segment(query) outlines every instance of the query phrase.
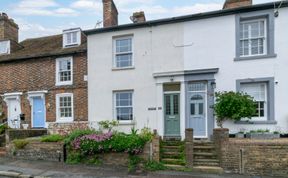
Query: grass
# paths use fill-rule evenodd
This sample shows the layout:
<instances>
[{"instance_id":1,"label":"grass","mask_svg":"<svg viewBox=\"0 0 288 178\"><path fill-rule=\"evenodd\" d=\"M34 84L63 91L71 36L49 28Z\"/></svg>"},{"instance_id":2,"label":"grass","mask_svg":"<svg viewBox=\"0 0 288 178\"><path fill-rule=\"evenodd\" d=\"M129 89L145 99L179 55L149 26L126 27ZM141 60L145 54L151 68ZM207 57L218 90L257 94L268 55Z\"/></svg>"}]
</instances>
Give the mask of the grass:
<instances>
[{"instance_id":1,"label":"grass","mask_svg":"<svg viewBox=\"0 0 288 178\"><path fill-rule=\"evenodd\" d=\"M15 145L16 149L24 149L27 144L29 144L29 141L28 141L24 139L15 139L17 140L13 140L13 144Z\"/></svg>"},{"instance_id":2,"label":"grass","mask_svg":"<svg viewBox=\"0 0 288 178\"><path fill-rule=\"evenodd\" d=\"M149 161L145 163L145 170L151 171L166 170L167 168L163 163L154 161Z\"/></svg>"},{"instance_id":3,"label":"grass","mask_svg":"<svg viewBox=\"0 0 288 178\"><path fill-rule=\"evenodd\" d=\"M60 135L56 134L52 134L54 135L49 135L41 137L40 141L43 142L59 142L64 140L64 137Z\"/></svg>"}]
</instances>

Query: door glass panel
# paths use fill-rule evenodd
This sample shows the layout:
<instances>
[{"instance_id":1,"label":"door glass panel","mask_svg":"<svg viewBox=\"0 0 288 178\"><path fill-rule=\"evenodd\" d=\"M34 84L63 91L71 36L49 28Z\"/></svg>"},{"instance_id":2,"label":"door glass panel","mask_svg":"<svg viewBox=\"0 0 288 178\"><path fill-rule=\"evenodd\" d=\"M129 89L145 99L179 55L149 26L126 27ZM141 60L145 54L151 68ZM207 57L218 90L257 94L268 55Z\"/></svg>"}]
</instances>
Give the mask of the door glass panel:
<instances>
[{"instance_id":1,"label":"door glass panel","mask_svg":"<svg viewBox=\"0 0 288 178\"><path fill-rule=\"evenodd\" d=\"M179 106L178 99L178 95L174 95L173 98L173 103L174 115L178 115L179 113Z\"/></svg>"},{"instance_id":2,"label":"door glass panel","mask_svg":"<svg viewBox=\"0 0 288 178\"><path fill-rule=\"evenodd\" d=\"M164 107L166 107L165 112L166 110L166 115L170 115L171 113L171 106L170 97L171 96L167 95L165 97L166 106Z\"/></svg>"},{"instance_id":3,"label":"door glass panel","mask_svg":"<svg viewBox=\"0 0 288 178\"><path fill-rule=\"evenodd\" d=\"M190 106L191 115L195 115L195 104L193 103L191 103Z\"/></svg>"},{"instance_id":4,"label":"door glass panel","mask_svg":"<svg viewBox=\"0 0 288 178\"><path fill-rule=\"evenodd\" d=\"M198 109L199 107L199 115L203 115L204 111L203 113L204 110L203 103L199 103L198 107L199 105Z\"/></svg>"}]
</instances>

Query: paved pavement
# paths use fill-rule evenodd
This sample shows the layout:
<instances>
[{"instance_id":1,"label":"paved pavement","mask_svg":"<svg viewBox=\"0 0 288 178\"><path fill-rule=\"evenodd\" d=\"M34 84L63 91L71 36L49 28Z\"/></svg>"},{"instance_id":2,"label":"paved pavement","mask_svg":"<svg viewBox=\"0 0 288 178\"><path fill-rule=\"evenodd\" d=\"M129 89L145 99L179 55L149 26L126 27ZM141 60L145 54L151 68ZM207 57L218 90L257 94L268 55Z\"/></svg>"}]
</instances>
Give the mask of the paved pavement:
<instances>
[{"instance_id":1,"label":"paved pavement","mask_svg":"<svg viewBox=\"0 0 288 178\"><path fill-rule=\"evenodd\" d=\"M65 177L74 178L90 178L88 177L95 178L269 178L271 177L248 176L225 174L217 175L189 172L162 171L148 173L140 175L129 175L127 169L123 167L105 166L69 165L62 163L43 161L32 161L18 160L6 158L0 158L0 178L9 177L20 177L25 178L32 177L39 178L44 177L59 178L67 178Z\"/></svg>"}]
</instances>

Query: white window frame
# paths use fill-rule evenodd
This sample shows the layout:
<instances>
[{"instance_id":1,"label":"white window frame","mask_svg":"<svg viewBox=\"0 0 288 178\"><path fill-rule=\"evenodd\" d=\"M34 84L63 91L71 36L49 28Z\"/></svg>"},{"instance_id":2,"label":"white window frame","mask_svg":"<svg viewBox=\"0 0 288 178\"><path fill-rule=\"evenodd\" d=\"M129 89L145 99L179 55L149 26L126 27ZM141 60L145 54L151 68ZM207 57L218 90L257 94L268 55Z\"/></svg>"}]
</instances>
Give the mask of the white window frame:
<instances>
[{"instance_id":1,"label":"white window frame","mask_svg":"<svg viewBox=\"0 0 288 178\"><path fill-rule=\"evenodd\" d=\"M74 29L70 30L64 30L63 33L63 48L66 48L78 46L81 44L81 29ZM76 33L76 42L73 43L72 39L70 44L69 42L68 44L67 38L68 40L68 35L72 33Z\"/></svg>"},{"instance_id":2,"label":"white window frame","mask_svg":"<svg viewBox=\"0 0 288 178\"><path fill-rule=\"evenodd\" d=\"M62 93L60 94L56 94L56 122L73 122L74 120L74 102L73 93ZM60 98L63 97L71 97L71 117L60 117Z\"/></svg>"},{"instance_id":3,"label":"white window frame","mask_svg":"<svg viewBox=\"0 0 288 178\"><path fill-rule=\"evenodd\" d=\"M267 19L265 18L258 18L260 19L246 20L241 20L240 22L240 26L238 27L241 27L242 24L244 24L256 22L264 21L264 36L262 37L263 39L263 54L252 54L252 51L251 40L256 39L261 39L261 37L256 38L252 38L251 35L251 30L249 26L248 35L249 37L246 39L241 39L239 35L240 45L242 45L242 41L246 40L250 41L248 42L249 48L249 53L250 54L246 55L243 53L244 54L239 56L242 57L249 57L260 56L267 55L267 24ZM241 33L242 28L241 30L240 28L240 32ZM244 50L244 46L243 49L241 50ZM240 51L241 47L239 50Z\"/></svg>"},{"instance_id":4,"label":"white window frame","mask_svg":"<svg viewBox=\"0 0 288 178\"><path fill-rule=\"evenodd\" d=\"M113 91L113 111L114 119L118 121L120 122L118 123L125 124L125 123L129 124L134 122L134 111L135 113L134 108L134 91L132 90L126 90L122 91ZM116 94L118 94L119 93L131 93L132 95L132 105L129 107L132 107L132 120L118 120L117 115L117 108L119 108L116 103L117 103ZM124 106L127 107L129 106Z\"/></svg>"},{"instance_id":5,"label":"white window frame","mask_svg":"<svg viewBox=\"0 0 288 178\"><path fill-rule=\"evenodd\" d=\"M56 82L56 86L67 85L72 85L73 83L73 57L63 57L61 58L57 58L56 61L56 79L55 77ZM60 68L60 62L65 60L70 60L71 66L71 80L69 81L60 81L60 76L59 74L60 70L59 72Z\"/></svg>"},{"instance_id":6,"label":"white window frame","mask_svg":"<svg viewBox=\"0 0 288 178\"><path fill-rule=\"evenodd\" d=\"M11 45L10 42L11 44L10 40L3 40L5 41L0 41L0 43L7 43L7 47L6 45L7 52L1 53L0 54L1 55L10 54L11 49Z\"/></svg>"},{"instance_id":7,"label":"white window frame","mask_svg":"<svg viewBox=\"0 0 288 178\"><path fill-rule=\"evenodd\" d=\"M264 84L265 88L264 93L265 91L264 95L265 99L264 104L264 116L262 117L258 116L260 117L256 117L256 116L251 118L252 121L267 121L268 119L268 95L267 91L268 93L267 89L268 89L267 83L263 82L257 82L255 83L248 83L246 84L260 84L258 85ZM245 85L246 83L243 83L244 84L239 84L241 85ZM256 100L255 100L256 102L258 101ZM251 97L253 97L252 95Z\"/></svg>"},{"instance_id":8,"label":"white window frame","mask_svg":"<svg viewBox=\"0 0 288 178\"><path fill-rule=\"evenodd\" d=\"M118 69L129 69L134 68L134 48L133 37L132 35L128 35L128 36L117 37L113 38L113 68ZM117 53L116 47L117 49L116 41L119 40L123 40L126 39L131 39L131 52L125 52ZM129 54L132 53L131 56L131 66L121 67L117 67L117 60L116 55L121 54Z\"/></svg>"}]
</instances>

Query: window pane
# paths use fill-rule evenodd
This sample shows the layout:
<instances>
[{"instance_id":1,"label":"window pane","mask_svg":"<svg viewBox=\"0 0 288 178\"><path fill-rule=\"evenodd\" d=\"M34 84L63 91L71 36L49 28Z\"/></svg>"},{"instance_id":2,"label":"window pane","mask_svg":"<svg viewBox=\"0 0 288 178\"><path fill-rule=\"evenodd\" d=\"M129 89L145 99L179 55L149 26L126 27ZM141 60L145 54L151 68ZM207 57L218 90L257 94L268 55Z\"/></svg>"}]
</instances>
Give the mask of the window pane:
<instances>
[{"instance_id":1,"label":"window pane","mask_svg":"<svg viewBox=\"0 0 288 178\"><path fill-rule=\"evenodd\" d=\"M193 103L190 104L190 109L191 115L195 115L195 104Z\"/></svg>"},{"instance_id":2,"label":"window pane","mask_svg":"<svg viewBox=\"0 0 288 178\"><path fill-rule=\"evenodd\" d=\"M167 95L165 97L166 106L165 104L166 110L165 108L166 114L167 115L171 115L171 106L170 97L171 96Z\"/></svg>"},{"instance_id":3,"label":"window pane","mask_svg":"<svg viewBox=\"0 0 288 178\"><path fill-rule=\"evenodd\" d=\"M132 50L132 43L131 45L132 41L131 38L127 38L127 39L116 40L116 51L117 53L122 52L131 52Z\"/></svg>"},{"instance_id":4,"label":"window pane","mask_svg":"<svg viewBox=\"0 0 288 178\"><path fill-rule=\"evenodd\" d=\"M131 107L125 107L123 108L118 108L116 109L117 113L117 120L132 120L133 116L133 108Z\"/></svg>"},{"instance_id":5,"label":"window pane","mask_svg":"<svg viewBox=\"0 0 288 178\"><path fill-rule=\"evenodd\" d=\"M123 54L119 55L116 55L116 67L127 67L132 66L132 54Z\"/></svg>"},{"instance_id":6,"label":"window pane","mask_svg":"<svg viewBox=\"0 0 288 178\"><path fill-rule=\"evenodd\" d=\"M1 41L0 44L0 54L5 54L9 53L9 41Z\"/></svg>"},{"instance_id":7,"label":"window pane","mask_svg":"<svg viewBox=\"0 0 288 178\"><path fill-rule=\"evenodd\" d=\"M179 102L178 95L175 95L173 96L173 100L174 104L173 102L174 115L178 115L179 113Z\"/></svg>"},{"instance_id":8,"label":"window pane","mask_svg":"<svg viewBox=\"0 0 288 178\"><path fill-rule=\"evenodd\" d=\"M199 115L203 115L204 111L204 107L203 103L199 103L198 105L199 109L198 113L199 111Z\"/></svg>"}]
</instances>

